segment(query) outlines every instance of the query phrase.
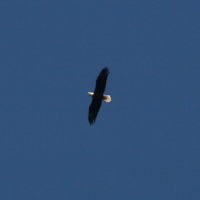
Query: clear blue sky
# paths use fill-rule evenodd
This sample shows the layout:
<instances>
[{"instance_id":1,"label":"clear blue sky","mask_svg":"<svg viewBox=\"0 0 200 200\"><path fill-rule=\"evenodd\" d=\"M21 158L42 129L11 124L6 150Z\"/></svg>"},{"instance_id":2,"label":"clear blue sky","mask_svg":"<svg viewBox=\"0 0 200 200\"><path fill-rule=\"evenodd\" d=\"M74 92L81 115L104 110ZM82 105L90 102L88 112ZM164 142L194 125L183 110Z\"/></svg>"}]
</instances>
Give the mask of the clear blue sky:
<instances>
[{"instance_id":1,"label":"clear blue sky","mask_svg":"<svg viewBox=\"0 0 200 200\"><path fill-rule=\"evenodd\" d=\"M200 200L200 194L200 22L200 0L182 1L174 0L164 1L134 0L68 1L55 1L1 0L0 5L0 138L0 200L7 200L108 200ZM96 76L104 66L108 66L111 71L105 93L111 94L113 101L109 104L104 103L95 124L91 127L87 120L88 109L91 99L86 93L94 89Z\"/></svg>"}]
</instances>

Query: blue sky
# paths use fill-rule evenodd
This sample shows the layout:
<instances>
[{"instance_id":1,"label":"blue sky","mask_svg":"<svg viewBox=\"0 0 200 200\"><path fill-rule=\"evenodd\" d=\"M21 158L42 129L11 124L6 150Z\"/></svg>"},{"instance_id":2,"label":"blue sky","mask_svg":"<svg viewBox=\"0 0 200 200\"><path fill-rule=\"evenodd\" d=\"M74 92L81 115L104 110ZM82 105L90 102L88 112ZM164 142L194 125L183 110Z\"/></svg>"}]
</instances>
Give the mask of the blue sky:
<instances>
[{"instance_id":1,"label":"blue sky","mask_svg":"<svg viewBox=\"0 0 200 200\"><path fill-rule=\"evenodd\" d=\"M123 199L130 200L134 199L141 200L151 199L156 200L200 200L200 85L200 22L199 1L170 1L151 1L147 0L125 1L104 0L100 1L46 1L8 0L0 2L0 90L1 94L0 101L0 199L5 200L19 199L24 200L55 200L59 199L82 200L119 200ZM99 72L104 66L108 66L111 72L108 81L106 92L112 95L112 104L103 103L95 124L91 127L87 120L88 109L91 99L86 93L94 89L96 78Z\"/></svg>"}]
</instances>

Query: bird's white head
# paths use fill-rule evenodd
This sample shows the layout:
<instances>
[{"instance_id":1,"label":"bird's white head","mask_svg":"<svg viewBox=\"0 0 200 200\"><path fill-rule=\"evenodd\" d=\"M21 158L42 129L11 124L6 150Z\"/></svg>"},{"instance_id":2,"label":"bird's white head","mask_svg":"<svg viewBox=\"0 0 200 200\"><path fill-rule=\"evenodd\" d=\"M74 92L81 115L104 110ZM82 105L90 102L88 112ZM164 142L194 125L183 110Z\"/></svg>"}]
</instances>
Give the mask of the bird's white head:
<instances>
[{"instance_id":1,"label":"bird's white head","mask_svg":"<svg viewBox=\"0 0 200 200\"><path fill-rule=\"evenodd\" d=\"M93 96L94 94L94 92L88 92L88 95Z\"/></svg>"}]
</instances>

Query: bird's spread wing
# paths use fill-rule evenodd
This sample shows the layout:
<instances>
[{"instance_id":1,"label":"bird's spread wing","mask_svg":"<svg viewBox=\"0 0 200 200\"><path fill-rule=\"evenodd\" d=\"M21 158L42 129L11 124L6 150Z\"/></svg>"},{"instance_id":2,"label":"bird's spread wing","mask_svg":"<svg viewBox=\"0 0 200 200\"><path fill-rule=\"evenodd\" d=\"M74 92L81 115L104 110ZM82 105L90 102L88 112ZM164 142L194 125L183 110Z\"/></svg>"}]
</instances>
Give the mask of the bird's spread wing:
<instances>
[{"instance_id":1,"label":"bird's spread wing","mask_svg":"<svg viewBox=\"0 0 200 200\"><path fill-rule=\"evenodd\" d=\"M97 79L96 80L96 84L95 91L93 92L100 94L104 95L103 94L105 90L107 78L109 74L109 70L106 66L100 73Z\"/></svg>"},{"instance_id":2,"label":"bird's spread wing","mask_svg":"<svg viewBox=\"0 0 200 200\"><path fill-rule=\"evenodd\" d=\"M98 99L100 100L96 99L93 99L91 104L89 108L89 112L88 117L89 123L92 124L94 123L98 113L101 106L102 100Z\"/></svg>"}]
</instances>

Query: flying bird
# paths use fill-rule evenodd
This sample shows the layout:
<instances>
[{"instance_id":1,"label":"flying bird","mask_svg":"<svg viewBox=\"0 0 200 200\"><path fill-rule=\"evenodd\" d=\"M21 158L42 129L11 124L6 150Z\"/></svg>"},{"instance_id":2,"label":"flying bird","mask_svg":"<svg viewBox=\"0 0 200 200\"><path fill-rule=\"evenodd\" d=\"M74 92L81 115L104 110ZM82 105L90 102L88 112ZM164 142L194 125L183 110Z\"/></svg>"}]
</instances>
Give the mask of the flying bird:
<instances>
[{"instance_id":1,"label":"flying bird","mask_svg":"<svg viewBox=\"0 0 200 200\"><path fill-rule=\"evenodd\" d=\"M105 95L104 93L106 85L107 78L109 74L109 70L108 67L106 67L102 69L98 76L96 80L96 84L94 92L88 92L89 95L92 96L92 101L89 107L88 120L90 124L93 124L95 122L96 118L101 106L103 99L106 102L111 102L111 96L109 95Z\"/></svg>"}]
</instances>

